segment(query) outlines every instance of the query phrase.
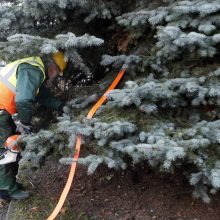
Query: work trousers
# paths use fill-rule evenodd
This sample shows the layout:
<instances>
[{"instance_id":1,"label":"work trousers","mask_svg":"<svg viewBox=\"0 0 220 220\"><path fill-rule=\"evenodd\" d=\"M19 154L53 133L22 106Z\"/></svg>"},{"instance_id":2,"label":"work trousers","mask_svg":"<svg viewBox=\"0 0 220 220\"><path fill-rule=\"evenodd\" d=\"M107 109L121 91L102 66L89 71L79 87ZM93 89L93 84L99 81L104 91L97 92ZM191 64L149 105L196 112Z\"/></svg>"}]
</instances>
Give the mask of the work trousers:
<instances>
[{"instance_id":1,"label":"work trousers","mask_svg":"<svg viewBox=\"0 0 220 220\"><path fill-rule=\"evenodd\" d=\"M15 162L7 164L3 165L0 165L0 198L1 196L1 192L6 192L9 194L11 194L18 190L18 187L16 181L16 176L18 172L18 162ZM14 134L15 134L16 130L16 126L11 116L8 112L4 110L0 110L0 151L3 150L4 150L4 143L7 139L9 137Z\"/></svg>"}]
</instances>

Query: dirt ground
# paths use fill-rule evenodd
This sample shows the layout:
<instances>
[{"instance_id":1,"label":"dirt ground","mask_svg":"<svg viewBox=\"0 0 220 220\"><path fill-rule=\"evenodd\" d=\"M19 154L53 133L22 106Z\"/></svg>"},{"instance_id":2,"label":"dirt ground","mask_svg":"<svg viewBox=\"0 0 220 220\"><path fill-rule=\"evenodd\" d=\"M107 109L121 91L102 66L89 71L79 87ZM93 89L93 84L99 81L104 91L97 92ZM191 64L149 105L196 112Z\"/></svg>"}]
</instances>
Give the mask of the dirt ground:
<instances>
[{"instance_id":1,"label":"dirt ground","mask_svg":"<svg viewBox=\"0 0 220 220\"><path fill-rule=\"evenodd\" d=\"M8 207L8 204L3 203L5 202L0 201L0 220L5 220Z\"/></svg>"},{"instance_id":2,"label":"dirt ground","mask_svg":"<svg viewBox=\"0 0 220 220\"><path fill-rule=\"evenodd\" d=\"M68 199L59 215L63 215L67 211L67 207L77 213L81 213L80 216L88 216L85 218L75 217L57 218L60 219L82 219L115 220L193 220L220 220L220 195L219 193L213 197L210 204L205 204L200 200L193 199L191 195L193 189L189 185L185 179L181 174L161 174L155 173L146 169L142 169L137 172L133 170L113 172L104 167L100 167L94 176L87 176L85 168L79 165L77 169L76 174L72 188L68 196ZM40 195L52 204L46 214L49 215L57 201L62 190L68 174L69 167L61 165L54 160L49 159L42 169L34 172L28 177L28 181L35 186L33 198ZM23 209L27 212L40 212L42 208L36 206L29 201L29 208ZM29 219L45 219L41 217L29 217Z\"/></svg>"}]
</instances>

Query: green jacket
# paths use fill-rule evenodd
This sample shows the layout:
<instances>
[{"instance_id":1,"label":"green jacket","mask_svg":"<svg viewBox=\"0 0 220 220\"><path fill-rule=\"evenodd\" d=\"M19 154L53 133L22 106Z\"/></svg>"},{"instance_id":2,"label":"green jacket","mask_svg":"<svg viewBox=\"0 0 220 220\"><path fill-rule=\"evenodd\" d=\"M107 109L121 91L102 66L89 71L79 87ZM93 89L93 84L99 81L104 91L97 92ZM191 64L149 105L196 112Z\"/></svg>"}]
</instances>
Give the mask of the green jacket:
<instances>
[{"instance_id":1,"label":"green jacket","mask_svg":"<svg viewBox=\"0 0 220 220\"><path fill-rule=\"evenodd\" d=\"M17 111L19 120L24 124L29 124L31 123L32 115L32 107L34 102L36 101L43 105L43 106L57 110L58 110L65 104L53 96L49 90L42 84L41 83L43 79L43 75L40 69L39 68L34 66L27 63L23 63L21 64L20 64L17 70L17 80L15 100L16 106ZM38 89L39 93L37 94Z\"/></svg>"}]
</instances>

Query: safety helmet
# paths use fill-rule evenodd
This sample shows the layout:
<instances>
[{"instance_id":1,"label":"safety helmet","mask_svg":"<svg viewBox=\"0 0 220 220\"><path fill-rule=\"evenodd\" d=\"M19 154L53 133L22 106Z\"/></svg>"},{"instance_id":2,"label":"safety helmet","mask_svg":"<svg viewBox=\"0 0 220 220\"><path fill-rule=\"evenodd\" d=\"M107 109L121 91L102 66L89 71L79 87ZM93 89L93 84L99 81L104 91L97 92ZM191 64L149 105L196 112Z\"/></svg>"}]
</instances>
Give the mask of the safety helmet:
<instances>
[{"instance_id":1,"label":"safety helmet","mask_svg":"<svg viewBox=\"0 0 220 220\"><path fill-rule=\"evenodd\" d=\"M53 57L54 62L56 63L60 70L60 74L58 75L63 76L63 73L67 65L67 63L64 58L64 53L59 51L60 52L53 53L52 57Z\"/></svg>"}]
</instances>

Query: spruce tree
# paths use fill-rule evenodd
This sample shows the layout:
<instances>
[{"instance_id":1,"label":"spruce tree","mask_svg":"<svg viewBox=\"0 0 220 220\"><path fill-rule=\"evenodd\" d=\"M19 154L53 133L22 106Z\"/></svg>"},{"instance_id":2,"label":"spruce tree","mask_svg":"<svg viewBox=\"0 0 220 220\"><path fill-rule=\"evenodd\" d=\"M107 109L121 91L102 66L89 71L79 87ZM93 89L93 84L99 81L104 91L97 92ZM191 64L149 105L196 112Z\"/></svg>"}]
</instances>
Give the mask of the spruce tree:
<instances>
[{"instance_id":1,"label":"spruce tree","mask_svg":"<svg viewBox=\"0 0 220 220\"><path fill-rule=\"evenodd\" d=\"M61 49L65 52L65 58L72 64L72 72L67 78L65 82L69 90L74 85L83 88L84 93L74 94L72 98L67 102L66 107L70 110L57 118L58 122L51 125L48 130L42 130L22 139L27 144L20 163L21 167L39 167L41 160L54 148L63 154L63 147L68 145L72 152L78 134L82 135L83 141L83 147L89 146L89 154L80 158L79 162L88 166L88 174L93 174L100 164L106 164L109 168L120 169L127 169L129 161L135 165L145 163L159 171L172 172L176 169L182 168L191 185L195 186L194 196L202 198L204 202L209 202L209 193L216 193L220 186L220 116L219 112L220 96L220 83L218 82L220 74L219 54L220 38L220 3L216 0L198 0L186 1L176 0L146 1L140 0L124 2L125 1L87 0L80 1L74 0L23 0L2 2L0 10L0 57L7 62L29 55L48 55ZM102 93L113 78L113 73L123 68L127 69L125 79L118 88L108 94L108 102L100 109L92 120L86 119L86 112ZM83 86L88 79L95 81L96 78L103 79L95 91ZM76 72L83 75L83 80L79 84L75 83L73 76ZM72 158L64 155L59 161L64 164L71 164ZM92 52L88 54L88 46Z\"/></svg>"}]
</instances>

